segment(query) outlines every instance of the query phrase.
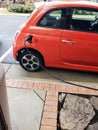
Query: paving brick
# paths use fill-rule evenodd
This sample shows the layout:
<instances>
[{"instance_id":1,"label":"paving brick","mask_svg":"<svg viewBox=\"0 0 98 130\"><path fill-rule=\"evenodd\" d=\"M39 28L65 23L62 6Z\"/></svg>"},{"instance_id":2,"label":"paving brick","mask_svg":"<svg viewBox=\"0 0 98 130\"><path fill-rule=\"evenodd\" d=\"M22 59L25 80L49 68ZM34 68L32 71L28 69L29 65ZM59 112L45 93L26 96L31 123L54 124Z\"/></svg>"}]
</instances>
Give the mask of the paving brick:
<instances>
[{"instance_id":1,"label":"paving brick","mask_svg":"<svg viewBox=\"0 0 98 130\"><path fill-rule=\"evenodd\" d=\"M40 130L56 130L56 127L46 126L44 126L42 125Z\"/></svg>"},{"instance_id":2,"label":"paving brick","mask_svg":"<svg viewBox=\"0 0 98 130\"><path fill-rule=\"evenodd\" d=\"M44 90L46 87L44 82L41 82L39 85L39 90Z\"/></svg>"},{"instance_id":3,"label":"paving brick","mask_svg":"<svg viewBox=\"0 0 98 130\"><path fill-rule=\"evenodd\" d=\"M22 88L23 86L23 82L20 80L18 80L17 86L18 88Z\"/></svg>"},{"instance_id":4,"label":"paving brick","mask_svg":"<svg viewBox=\"0 0 98 130\"><path fill-rule=\"evenodd\" d=\"M38 82L34 82L33 89L38 89L39 91L39 84L41 83Z\"/></svg>"},{"instance_id":5,"label":"paving brick","mask_svg":"<svg viewBox=\"0 0 98 130\"><path fill-rule=\"evenodd\" d=\"M92 90L92 92L90 89L90 93L93 95L98 95L98 91L96 91Z\"/></svg>"},{"instance_id":6,"label":"paving brick","mask_svg":"<svg viewBox=\"0 0 98 130\"><path fill-rule=\"evenodd\" d=\"M55 112L50 112L44 111L43 116L43 118L53 119L57 119L57 113Z\"/></svg>"},{"instance_id":7,"label":"paving brick","mask_svg":"<svg viewBox=\"0 0 98 130\"><path fill-rule=\"evenodd\" d=\"M48 95L54 96L58 96L58 92L50 91L48 91L47 94Z\"/></svg>"},{"instance_id":8,"label":"paving brick","mask_svg":"<svg viewBox=\"0 0 98 130\"><path fill-rule=\"evenodd\" d=\"M24 80L23 82L23 86L21 87L25 88L28 88L28 81Z\"/></svg>"},{"instance_id":9,"label":"paving brick","mask_svg":"<svg viewBox=\"0 0 98 130\"><path fill-rule=\"evenodd\" d=\"M41 124L46 126L50 126L55 127L57 126L57 120L53 119L51 119L43 118Z\"/></svg>"},{"instance_id":10,"label":"paving brick","mask_svg":"<svg viewBox=\"0 0 98 130\"><path fill-rule=\"evenodd\" d=\"M61 85L60 84L56 84L55 89L58 93L59 90L60 93L61 89Z\"/></svg>"},{"instance_id":11,"label":"paving brick","mask_svg":"<svg viewBox=\"0 0 98 130\"><path fill-rule=\"evenodd\" d=\"M48 91L50 90L50 83L44 83L44 89Z\"/></svg>"},{"instance_id":12,"label":"paving brick","mask_svg":"<svg viewBox=\"0 0 98 130\"><path fill-rule=\"evenodd\" d=\"M57 112L57 106L54 106L50 105L52 106L46 105L44 107L44 111L55 112Z\"/></svg>"},{"instance_id":13,"label":"paving brick","mask_svg":"<svg viewBox=\"0 0 98 130\"><path fill-rule=\"evenodd\" d=\"M56 91L56 85L55 84L51 84L50 87L50 91Z\"/></svg>"},{"instance_id":14,"label":"paving brick","mask_svg":"<svg viewBox=\"0 0 98 130\"><path fill-rule=\"evenodd\" d=\"M47 100L46 99L45 105L50 105L54 106L58 104L58 102L57 101Z\"/></svg>"},{"instance_id":15,"label":"paving brick","mask_svg":"<svg viewBox=\"0 0 98 130\"><path fill-rule=\"evenodd\" d=\"M18 79L17 81L12 80L12 82L10 79L9 86L10 87L16 87L17 88L18 83ZM8 84L7 83L7 85L8 85Z\"/></svg>"},{"instance_id":16,"label":"paving brick","mask_svg":"<svg viewBox=\"0 0 98 130\"><path fill-rule=\"evenodd\" d=\"M9 80L6 80L6 85L9 86L10 82Z\"/></svg>"},{"instance_id":17,"label":"paving brick","mask_svg":"<svg viewBox=\"0 0 98 130\"><path fill-rule=\"evenodd\" d=\"M13 86L14 82L14 81L10 79L11 80L7 80L6 82L7 86Z\"/></svg>"},{"instance_id":18,"label":"paving brick","mask_svg":"<svg viewBox=\"0 0 98 130\"><path fill-rule=\"evenodd\" d=\"M28 81L28 89L33 89L34 83L30 81Z\"/></svg>"},{"instance_id":19,"label":"paving brick","mask_svg":"<svg viewBox=\"0 0 98 130\"><path fill-rule=\"evenodd\" d=\"M57 84L60 85L60 91L58 92L66 92L67 89L66 84Z\"/></svg>"},{"instance_id":20,"label":"paving brick","mask_svg":"<svg viewBox=\"0 0 98 130\"><path fill-rule=\"evenodd\" d=\"M58 101L58 96L55 96L47 95L46 100Z\"/></svg>"}]
</instances>

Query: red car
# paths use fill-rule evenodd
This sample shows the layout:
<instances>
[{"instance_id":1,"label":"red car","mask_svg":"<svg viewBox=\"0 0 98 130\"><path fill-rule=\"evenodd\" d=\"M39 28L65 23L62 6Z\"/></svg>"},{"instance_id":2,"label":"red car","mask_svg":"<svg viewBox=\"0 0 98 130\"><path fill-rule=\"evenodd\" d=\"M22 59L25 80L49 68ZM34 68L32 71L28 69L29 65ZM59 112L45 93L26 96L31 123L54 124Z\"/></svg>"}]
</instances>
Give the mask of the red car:
<instances>
[{"instance_id":1,"label":"red car","mask_svg":"<svg viewBox=\"0 0 98 130\"><path fill-rule=\"evenodd\" d=\"M14 40L13 49L13 53L14 57L20 64L25 70L33 72L33 71L37 71L45 67L65 68L68 69L80 70L98 72L98 5L97 3L89 2L82 2L78 1L80 2L54 2L46 3L34 11L28 20L17 32Z\"/></svg>"}]
</instances>

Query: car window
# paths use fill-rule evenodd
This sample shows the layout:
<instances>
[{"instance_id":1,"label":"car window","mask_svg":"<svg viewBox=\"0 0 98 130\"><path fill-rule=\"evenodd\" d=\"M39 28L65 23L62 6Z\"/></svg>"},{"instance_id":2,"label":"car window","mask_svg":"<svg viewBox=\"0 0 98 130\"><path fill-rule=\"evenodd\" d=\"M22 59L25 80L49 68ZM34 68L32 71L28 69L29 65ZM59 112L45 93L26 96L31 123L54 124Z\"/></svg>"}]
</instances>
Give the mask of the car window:
<instances>
[{"instance_id":1,"label":"car window","mask_svg":"<svg viewBox=\"0 0 98 130\"><path fill-rule=\"evenodd\" d=\"M89 9L79 8L73 8L72 11L72 17L71 24L73 28L71 29L81 31L91 32L98 33L98 10Z\"/></svg>"},{"instance_id":2,"label":"car window","mask_svg":"<svg viewBox=\"0 0 98 130\"><path fill-rule=\"evenodd\" d=\"M61 9L56 9L58 10L54 10L50 11L44 15L38 23L37 26L45 27L52 28L59 28L60 26L60 22L62 11Z\"/></svg>"}]
</instances>

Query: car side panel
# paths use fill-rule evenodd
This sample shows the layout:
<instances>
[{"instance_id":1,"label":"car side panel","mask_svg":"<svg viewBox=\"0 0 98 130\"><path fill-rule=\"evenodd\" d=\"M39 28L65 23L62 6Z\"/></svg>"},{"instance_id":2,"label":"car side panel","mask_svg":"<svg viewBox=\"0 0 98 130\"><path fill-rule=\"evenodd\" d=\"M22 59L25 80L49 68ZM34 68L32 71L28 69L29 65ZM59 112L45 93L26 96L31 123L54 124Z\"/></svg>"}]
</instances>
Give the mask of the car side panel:
<instances>
[{"instance_id":1,"label":"car side panel","mask_svg":"<svg viewBox=\"0 0 98 130\"><path fill-rule=\"evenodd\" d=\"M98 34L96 33L81 32L72 30L64 30L63 33L61 40L61 46L60 48L61 58L63 62L73 64L78 64L82 66L82 65L93 66L98 66ZM66 40L65 41L65 42L62 41ZM66 42L69 41L71 42Z\"/></svg>"}]
</instances>

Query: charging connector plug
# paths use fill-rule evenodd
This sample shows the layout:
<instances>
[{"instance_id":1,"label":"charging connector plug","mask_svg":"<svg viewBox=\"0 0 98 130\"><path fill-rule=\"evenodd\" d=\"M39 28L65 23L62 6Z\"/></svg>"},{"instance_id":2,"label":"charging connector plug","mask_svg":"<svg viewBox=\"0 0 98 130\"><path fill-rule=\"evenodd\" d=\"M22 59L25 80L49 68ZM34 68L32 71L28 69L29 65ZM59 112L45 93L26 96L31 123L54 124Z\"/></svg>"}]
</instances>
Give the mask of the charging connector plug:
<instances>
[{"instance_id":1,"label":"charging connector plug","mask_svg":"<svg viewBox=\"0 0 98 130\"><path fill-rule=\"evenodd\" d=\"M25 42L29 42L31 45L33 37L34 36L29 35L25 40Z\"/></svg>"}]
</instances>

